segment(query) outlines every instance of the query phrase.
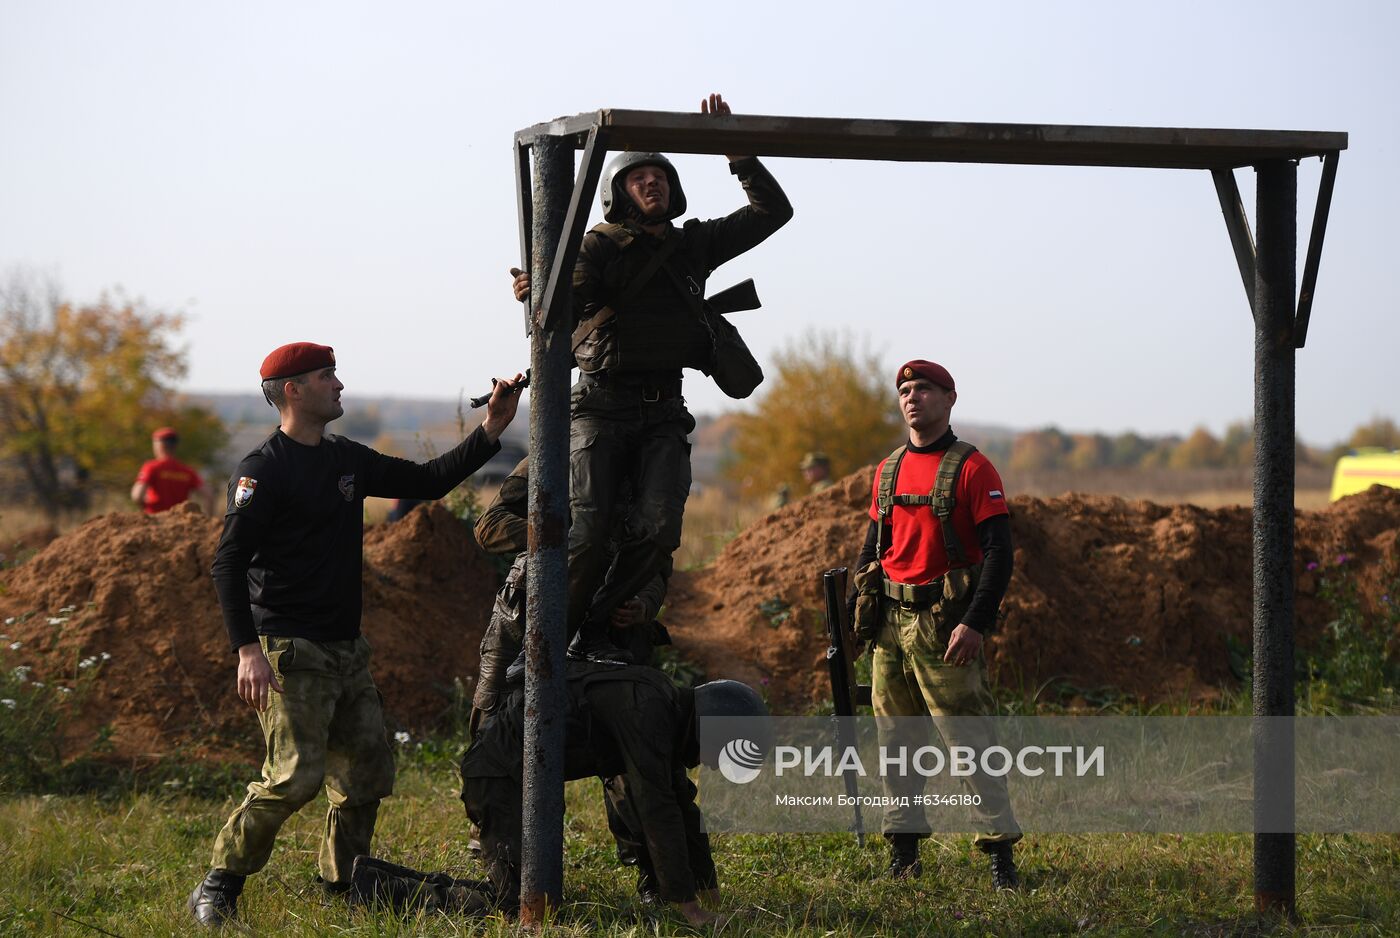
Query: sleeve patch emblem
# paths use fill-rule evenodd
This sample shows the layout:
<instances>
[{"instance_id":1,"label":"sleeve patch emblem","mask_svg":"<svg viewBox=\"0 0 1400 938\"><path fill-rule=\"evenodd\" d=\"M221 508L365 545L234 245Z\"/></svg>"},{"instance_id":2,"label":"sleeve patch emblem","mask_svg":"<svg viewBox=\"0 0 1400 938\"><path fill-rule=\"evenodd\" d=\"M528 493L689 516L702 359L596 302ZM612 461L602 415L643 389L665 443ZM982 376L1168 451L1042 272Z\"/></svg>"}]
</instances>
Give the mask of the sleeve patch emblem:
<instances>
[{"instance_id":1,"label":"sleeve patch emblem","mask_svg":"<svg viewBox=\"0 0 1400 938\"><path fill-rule=\"evenodd\" d=\"M251 501L253 497L258 483L256 479L249 477L239 477L234 497L234 507L239 508L247 506Z\"/></svg>"},{"instance_id":2,"label":"sleeve patch emblem","mask_svg":"<svg viewBox=\"0 0 1400 938\"><path fill-rule=\"evenodd\" d=\"M1003 492L1000 490L991 490L989 493L989 499L1003 499Z\"/></svg>"}]
</instances>

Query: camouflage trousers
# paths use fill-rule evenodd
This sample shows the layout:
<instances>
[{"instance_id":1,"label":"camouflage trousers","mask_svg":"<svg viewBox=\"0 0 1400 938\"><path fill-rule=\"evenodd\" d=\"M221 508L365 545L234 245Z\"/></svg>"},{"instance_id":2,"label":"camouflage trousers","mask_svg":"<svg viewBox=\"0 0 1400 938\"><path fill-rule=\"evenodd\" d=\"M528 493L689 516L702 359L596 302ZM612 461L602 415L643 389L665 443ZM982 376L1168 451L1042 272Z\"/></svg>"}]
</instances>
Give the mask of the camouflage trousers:
<instances>
[{"instance_id":1,"label":"camouflage trousers","mask_svg":"<svg viewBox=\"0 0 1400 938\"><path fill-rule=\"evenodd\" d=\"M997 743L995 729L989 720L975 719L992 713L992 702L985 685L985 661L980 653L975 664L956 667L942 662L952 630L957 624L938 601L928 608L918 609L886 599L882 604L883 623L875 644L872 671L872 700L881 746L888 750L903 746L909 752L928 744L928 724L910 717L928 716L941 737L945 748L968 747L978 753ZM969 808L977 832L973 842L984 848L996 843L1014 843L1022 837L1008 798L1006 778L979 772L961 779L965 792L980 797L980 805ZM900 774L889 772L885 778L885 795L909 798L909 806L887 809L882 825L883 833L917 833L925 836L930 831L923 806L912 802L923 793L926 778L915 771Z\"/></svg>"},{"instance_id":2,"label":"camouflage trousers","mask_svg":"<svg viewBox=\"0 0 1400 938\"><path fill-rule=\"evenodd\" d=\"M365 639L321 643L302 638L264 637L259 640L284 693L270 692L268 708L258 715L267 747L261 779L250 784L246 798L230 817L215 842L211 867L243 875L259 872L268 861L277 832L290 815L314 798L324 782L330 804L318 861L321 878L328 883L350 883L354 856L369 853L380 800L392 793L395 765L385 728L381 698L367 668L371 650Z\"/></svg>"}]
</instances>

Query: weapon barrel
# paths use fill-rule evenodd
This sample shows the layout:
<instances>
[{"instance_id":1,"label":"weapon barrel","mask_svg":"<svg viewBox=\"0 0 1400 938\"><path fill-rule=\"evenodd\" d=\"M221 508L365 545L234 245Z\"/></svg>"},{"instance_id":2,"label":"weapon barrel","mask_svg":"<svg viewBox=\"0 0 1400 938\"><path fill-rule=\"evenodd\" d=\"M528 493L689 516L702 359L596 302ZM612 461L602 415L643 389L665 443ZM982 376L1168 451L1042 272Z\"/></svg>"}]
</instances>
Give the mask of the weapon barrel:
<instances>
[{"instance_id":1,"label":"weapon barrel","mask_svg":"<svg viewBox=\"0 0 1400 938\"><path fill-rule=\"evenodd\" d=\"M826 656L833 696L833 721L837 748L843 751L856 744L852 718L855 714L855 699L852 692L856 686L853 664L846 646L846 630L844 621L847 568L839 567L826 571L823 575L826 625L829 643ZM853 828L860 846L864 846L864 829L861 809L855 797L858 793L858 780L851 771L842 771L845 792L853 799Z\"/></svg>"},{"instance_id":2,"label":"weapon barrel","mask_svg":"<svg viewBox=\"0 0 1400 938\"><path fill-rule=\"evenodd\" d=\"M739 311L757 309L762 306L752 279L747 279L708 297L706 301L713 310L722 314L727 314Z\"/></svg>"}]
</instances>

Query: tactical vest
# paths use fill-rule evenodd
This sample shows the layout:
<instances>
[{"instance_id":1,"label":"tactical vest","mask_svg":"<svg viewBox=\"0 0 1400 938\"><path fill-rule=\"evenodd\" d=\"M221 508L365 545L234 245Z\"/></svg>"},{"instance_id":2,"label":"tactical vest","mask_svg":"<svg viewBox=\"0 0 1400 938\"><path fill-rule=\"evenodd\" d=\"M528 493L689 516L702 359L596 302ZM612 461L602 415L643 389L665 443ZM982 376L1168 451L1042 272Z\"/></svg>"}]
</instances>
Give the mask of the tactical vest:
<instances>
[{"instance_id":1,"label":"tactical vest","mask_svg":"<svg viewBox=\"0 0 1400 938\"><path fill-rule=\"evenodd\" d=\"M952 520L956 500L955 493L957 481L964 462L977 448L971 444L960 440L951 445L940 460L933 489L928 495L894 494L899 468L908 447L900 446L887 457L881 470L876 497L878 524L876 558L883 556L885 531L890 522L889 515L894 505L927 505L931 507L942 535L950 570L969 565L969 559Z\"/></svg>"},{"instance_id":2,"label":"tactical vest","mask_svg":"<svg viewBox=\"0 0 1400 938\"><path fill-rule=\"evenodd\" d=\"M578 366L587 374L606 369L623 372L652 371L707 370L713 361L716 337L704 311L704 289L708 271L696 269L684 249L687 241L699 237L701 221L692 219L679 230L671 230L667 239L654 249L624 225L604 223L590 230L609 239L617 247L618 255L602 273L611 295L607 304L573 330L572 346Z\"/></svg>"}]
</instances>

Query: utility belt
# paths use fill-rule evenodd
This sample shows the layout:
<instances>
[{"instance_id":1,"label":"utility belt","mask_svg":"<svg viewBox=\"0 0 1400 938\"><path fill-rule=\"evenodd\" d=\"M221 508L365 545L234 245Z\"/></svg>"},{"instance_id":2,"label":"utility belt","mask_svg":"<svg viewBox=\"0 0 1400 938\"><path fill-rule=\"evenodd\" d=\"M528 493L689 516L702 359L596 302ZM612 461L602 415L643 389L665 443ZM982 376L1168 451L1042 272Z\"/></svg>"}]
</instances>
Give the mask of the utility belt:
<instances>
[{"instance_id":1,"label":"utility belt","mask_svg":"<svg viewBox=\"0 0 1400 938\"><path fill-rule=\"evenodd\" d=\"M885 597L896 601L906 606L916 609L928 608L936 601L942 599L944 592L944 577L939 577L926 584L912 584L900 583L885 578L882 582L882 590Z\"/></svg>"},{"instance_id":2,"label":"utility belt","mask_svg":"<svg viewBox=\"0 0 1400 938\"><path fill-rule=\"evenodd\" d=\"M586 387L597 387L620 392L637 394L643 401L649 403L680 398L682 391L682 374L677 371L658 371L616 372L609 368L594 372L580 374L580 384Z\"/></svg>"}]
</instances>

